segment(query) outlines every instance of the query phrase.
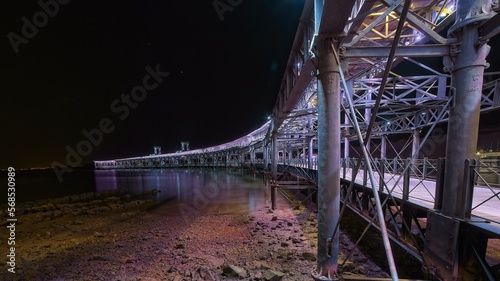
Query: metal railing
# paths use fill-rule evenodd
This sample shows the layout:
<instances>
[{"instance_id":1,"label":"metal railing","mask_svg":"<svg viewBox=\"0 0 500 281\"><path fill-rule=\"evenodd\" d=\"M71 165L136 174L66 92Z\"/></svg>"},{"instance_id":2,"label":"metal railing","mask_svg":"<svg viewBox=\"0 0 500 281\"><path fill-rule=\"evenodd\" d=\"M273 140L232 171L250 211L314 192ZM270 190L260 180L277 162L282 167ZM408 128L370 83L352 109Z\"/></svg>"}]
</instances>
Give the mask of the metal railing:
<instances>
[{"instance_id":1,"label":"metal railing","mask_svg":"<svg viewBox=\"0 0 500 281\"><path fill-rule=\"evenodd\" d=\"M464 180L466 185L466 202L468 205L466 209L466 217L469 218L473 216L485 219L500 224L500 219L492 218L491 214L498 214L500 207L500 165L499 160L495 159L480 160L476 159L466 160L465 167L468 171L465 173Z\"/></svg>"},{"instance_id":2,"label":"metal railing","mask_svg":"<svg viewBox=\"0 0 500 281\"><path fill-rule=\"evenodd\" d=\"M379 192L389 193L398 198L433 208L440 195L436 195L438 185L443 185L439 178L444 168L443 164L437 159L430 159L426 158L420 159L375 159L371 163L374 174ZM466 203L466 218L470 219L472 216L500 224L500 220L497 213L500 208L500 161L487 159L478 160L473 159L465 161L465 170L464 182L466 189ZM355 178L353 169L358 165L359 158L342 158L340 165L342 178L354 181L368 187L368 177L366 163L362 162ZM280 160L280 164L299 167L305 169L309 167L309 160L301 158ZM310 162L313 169L317 169L317 158Z\"/></svg>"},{"instance_id":3,"label":"metal railing","mask_svg":"<svg viewBox=\"0 0 500 281\"><path fill-rule=\"evenodd\" d=\"M406 200L413 199L432 203L435 198L435 180L437 172L437 159L416 159L412 161L409 159L379 159L375 158L371 164L379 192L394 193L402 198ZM354 169L357 165L359 160L358 158L341 159L342 172L341 176L345 179L354 179ZM368 176L366 164L363 159L355 179L356 182L367 186L368 182Z\"/></svg>"}]
</instances>

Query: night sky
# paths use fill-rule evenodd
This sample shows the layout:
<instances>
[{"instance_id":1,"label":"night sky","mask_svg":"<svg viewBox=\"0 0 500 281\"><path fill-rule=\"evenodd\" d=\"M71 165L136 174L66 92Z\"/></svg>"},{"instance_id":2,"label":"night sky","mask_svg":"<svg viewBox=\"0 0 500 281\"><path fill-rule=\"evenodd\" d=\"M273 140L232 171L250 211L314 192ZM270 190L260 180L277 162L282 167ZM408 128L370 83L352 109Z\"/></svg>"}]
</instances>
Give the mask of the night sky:
<instances>
[{"instance_id":1,"label":"night sky","mask_svg":"<svg viewBox=\"0 0 500 281\"><path fill-rule=\"evenodd\" d=\"M261 126L272 111L305 0L177 1L94 1L42 0L50 4L43 8L35 1L8 1L1 10L0 71L2 98L0 105L1 126L0 168L11 166L18 168L49 167L54 161L65 165L69 148L82 156L81 160L72 158L73 163L146 155L152 153L155 145L162 146L162 152L173 152L180 149L180 141L190 141L192 149L219 144L238 138ZM83 141L93 144L77 146Z\"/></svg>"},{"instance_id":2,"label":"night sky","mask_svg":"<svg viewBox=\"0 0 500 281\"><path fill-rule=\"evenodd\" d=\"M163 153L180 150L180 141L190 141L191 149L221 144L242 136L261 126L272 112L305 0L274 0L136 1L107 1L41 0L48 5L44 8L36 1L8 1L1 10L0 71L1 93L0 112L1 124L0 169L12 166L17 168L50 167L54 162L63 165L85 164L93 161L147 155L153 152L153 146L161 146ZM481 116L481 130L490 137L480 139L479 144L482 148L496 147L500 135L497 121L500 116L498 112ZM498 69L500 58L495 46L487 59ZM70 157L71 163L67 161L68 150L81 157ZM441 61L437 59L436 67L441 68ZM139 90L148 88L145 93Z\"/></svg>"}]
</instances>

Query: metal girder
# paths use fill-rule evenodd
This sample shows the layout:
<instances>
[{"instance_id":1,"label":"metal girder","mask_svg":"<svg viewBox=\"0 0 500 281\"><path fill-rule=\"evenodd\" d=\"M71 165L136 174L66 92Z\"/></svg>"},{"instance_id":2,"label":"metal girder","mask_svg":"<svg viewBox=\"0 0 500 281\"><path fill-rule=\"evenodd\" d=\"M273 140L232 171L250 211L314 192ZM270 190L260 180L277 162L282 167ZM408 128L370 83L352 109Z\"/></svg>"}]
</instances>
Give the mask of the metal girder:
<instances>
[{"instance_id":1,"label":"metal girder","mask_svg":"<svg viewBox=\"0 0 500 281\"><path fill-rule=\"evenodd\" d=\"M500 14L496 14L496 15L484 23L483 23L479 29L480 41L485 41L490 39L496 35L500 33Z\"/></svg>"},{"instance_id":2,"label":"metal girder","mask_svg":"<svg viewBox=\"0 0 500 281\"><path fill-rule=\"evenodd\" d=\"M449 75L437 75L398 77L391 77L383 94L382 105L375 124L373 134L378 135L410 132L415 129L429 126L438 121L438 114L449 99L447 92L449 85ZM280 135L294 135L309 136L316 128L308 128L309 117L314 123L317 119L315 114L310 114L314 108L307 108L307 103L302 101L300 109L298 105L279 129ZM362 110L373 106L380 78L354 79L352 92L355 109ZM481 108L482 112L493 110L500 107L500 80L495 80L484 84L482 96ZM315 93L309 93L307 99L311 100L315 98ZM440 122L445 122L449 119L446 112ZM343 125L345 129L353 125ZM366 95L373 95L369 100ZM360 119L364 114L359 114ZM305 112L309 114L300 115Z\"/></svg>"},{"instance_id":3,"label":"metal girder","mask_svg":"<svg viewBox=\"0 0 500 281\"><path fill-rule=\"evenodd\" d=\"M345 50L346 59L349 59L347 79L354 75L361 75L370 71L374 77L380 74L380 69L385 63L384 58L388 53L387 45L395 29L395 24L391 22L384 23L387 32L387 38L379 40L365 38L375 27L368 28L373 21L372 16L385 11L383 5L390 6L397 2L386 0L381 2L382 4L375 5L376 1L342 1L319 1L321 15L315 15L319 18L316 22L319 34L332 36L342 30L348 31L344 38L337 38L343 42L348 43L359 32L364 32L365 36L355 45ZM293 115L294 107L303 108L298 103L305 101L301 94L309 91L316 83L310 83L316 79L311 73L315 70L310 60L311 56L309 51L314 41L314 0L307 0L304 9L287 65L283 80L273 112L274 125L267 134L267 139L270 139L270 133L277 131L289 114ZM449 22L449 15L433 26L431 21L425 18L436 19L441 18L436 10L443 10L444 4L438 1L429 3L424 1L412 1L417 4L415 10L408 15L411 25L406 27L408 32L402 35L407 41L399 47L396 56L412 57L419 56L427 57L432 56L442 57L447 51L447 47L442 44L436 46L430 45L422 45L416 46L420 39L419 33L411 32L412 28L418 27L425 32L422 36L427 36L436 42L445 43L435 30L439 30L443 28L442 24ZM401 5L395 5L394 10L391 14L398 13L402 9ZM375 56L383 59L370 61L366 58ZM375 49L364 49L368 45L372 45ZM336 27L328 30L328 27L335 23ZM362 26L366 27L361 31L357 30ZM407 42L411 46L404 46ZM452 15L455 11L449 11Z\"/></svg>"},{"instance_id":4,"label":"metal girder","mask_svg":"<svg viewBox=\"0 0 500 281\"><path fill-rule=\"evenodd\" d=\"M424 21L414 14L416 13L410 11L410 12L407 16L407 21L416 29L428 36L429 39L435 43L440 44L445 44L448 40L444 38L427 25L422 22ZM382 3L389 7L393 5L395 1L387 0L381 0ZM395 10L398 14L401 14L403 7L401 6L397 6Z\"/></svg>"},{"instance_id":5,"label":"metal girder","mask_svg":"<svg viewBox=\"0 0 500 281\"><path fill-rule=\"evenodd\" d=\"M348 22L348 31L345 38L342 40L345 42L351 42L352 38L357 35L359 28L362 24L364 18L370 14L379 10L384 6L380 5L376 8L372 9L376 1L374 0L367 0L362 2L360 7L357 2L356 2L352 12L351 18Z\"/></svg>"},{"instance_id":6,"label":"metal girder","mask_svg":"<svg viewBox=\"0 0 500 281\"><path fill-rule=\"evenodd\" d=\"M437 57L442 56L449 55L449 46L440 44L438 45L410 46L401 46L397 48L395 55L397 57ZM386 57L389 55L390 47L348 47L340 54L341 58L355 58L378 57Z\"/></svg>"},{"instance_id":7,"label":"metal girder","mask_svg":"<svg viewBox=\"0 0 500 281\"><path fill-rule=\"evenodd\" d=\"M322 7L321 14L319 15L320 21L319 30L317 30L317 34L320 35L332 36L333 38L338 37L344 33L345 37L345 27L354 5L357 0L332 0L328 1L322 0L315 0L315 2L323 2Z\"/></svg>"},{"instance_id":8,"label":"metal girder","mask_svg":"<svg viewBox=\"0 0 500 281\"><path fill-rule=\"evenodd\" d=\"M378 25L381 22L398 6L404 1L402 0L399 0L395 1L382 13L366 27L363 31L358 34L348 43L343 46L350 47L356 44L370 32L372 31L374 27Z\"/></svg>"},{"instance_id":9,"label":"metal girder","mask_svg":"<svg viewBox=\"0 0 500 281\"><path fill-rule=\"evenodd\" d=\"M313 29L314 15L313 10L314 4L314 0L306 0L297 31L294 40L281 85L273 112L273 122L267 134L267 139L270 139L271 133L276 131L281 125L285 117L294 107L296 103L301 97L312 78L311 74L314 68L310 60L309 50L312 38L314 34Z\"/></svg>"},{"instance_id":10,"label":"metal girder","mask_svg":"<svg viewBox=\"0 0 500 281\"><path fill-rule=\"evenodd\" d=\"M447 91L449 80L449 75L437 75L398 77L391 77L388 81L388 85L383 93L382 106L381 110L377 116L378 121L375 123L374 134L378 135L382 134L407 133L414 129L429 126L437 121L438 112L443 108L449 98ZM313 108L307 108L307 102L301 102L301 107L297 106L292 112L279 129L280 135L310 135L312 130L316 127L308 128L308 122L314 123L317 119L315 114L311 115ZM354 79L352 92L355 109L362 110L372 107L377 91L380 78ZM487 111L494 110L500 106L500 80L495 80L484 84L482 96L481 111ZM316 93L308 93L307 101L314 100ZM446 113L441 122L446 122L448 117ZM369 100L366 95L373 95ZM344 128L353 126L351 125L344 125ZM309 113L301 115L305 112Z\"/></svg>"}]
</instances>

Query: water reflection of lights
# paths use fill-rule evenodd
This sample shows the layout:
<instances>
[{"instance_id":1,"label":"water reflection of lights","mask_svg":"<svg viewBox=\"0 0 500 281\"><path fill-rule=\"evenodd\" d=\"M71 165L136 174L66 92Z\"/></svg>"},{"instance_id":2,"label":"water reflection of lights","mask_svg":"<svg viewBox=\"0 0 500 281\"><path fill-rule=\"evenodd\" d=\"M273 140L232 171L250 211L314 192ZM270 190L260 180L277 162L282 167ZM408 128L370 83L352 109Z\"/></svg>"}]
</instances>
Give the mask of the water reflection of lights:
<instances>
[{"instance_id":1,"label":"water reflection of lights","mask_svg":"<svg viewBox=\"0 0 500 281\"><path fill-rule=\"evenodd\" d=\"M253 211L263 207L268 197L261 180L239 175L218 171L188 170L95 170L96 191L102 191L110 189L126 188L131 194L146 194L154 189L160 190L156 197L157 199L168 201L167 204L187 204L196 209L199 202L208 202L198 211L221 210L225 212L237 213Z\"/></svg>"}]
</instances>

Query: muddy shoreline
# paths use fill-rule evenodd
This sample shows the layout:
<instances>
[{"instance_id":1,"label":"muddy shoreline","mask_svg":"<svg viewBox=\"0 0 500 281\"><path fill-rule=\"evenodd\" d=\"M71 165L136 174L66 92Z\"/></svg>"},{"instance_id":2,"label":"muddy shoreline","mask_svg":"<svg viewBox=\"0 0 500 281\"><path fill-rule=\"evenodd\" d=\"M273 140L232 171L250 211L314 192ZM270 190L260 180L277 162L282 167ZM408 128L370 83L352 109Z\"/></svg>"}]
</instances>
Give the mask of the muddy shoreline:
<instances>
[{"instance_id":1,"label":"muddy shoreline","mask_svg":"<svg viewBox=\"0 0 500 281\"><path fill-rule=\"evenodd\" d=\"M310 273L316 264L317 214L303 205L295 208L282 204L278 210L271 210L268 202L259 202L260 206L255 211L243 213L229 209L203 213L195 212L182 213L178 207L156 200L154 194L130 195L124 189L99 193L89 193L49 200L22 203L18 207L18 224L16 228L16 274L9 273L6 267L0 274L1 280L306 280L311 280ZM356 248L342 268L345 276L351 275L378 277L389 276ZM345 234L341 232L341 261L353 244ZM6 239L6 232L2 232L2 240Z\"/></svg>"}]
</instances>

